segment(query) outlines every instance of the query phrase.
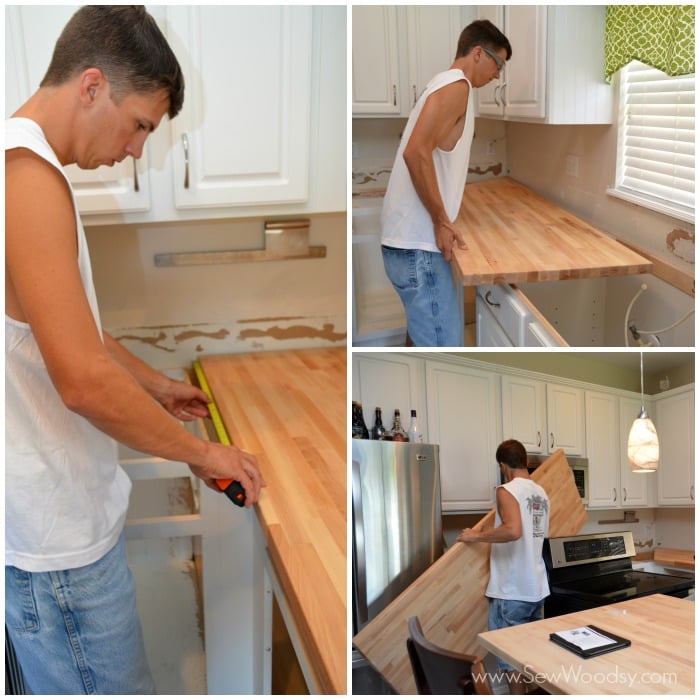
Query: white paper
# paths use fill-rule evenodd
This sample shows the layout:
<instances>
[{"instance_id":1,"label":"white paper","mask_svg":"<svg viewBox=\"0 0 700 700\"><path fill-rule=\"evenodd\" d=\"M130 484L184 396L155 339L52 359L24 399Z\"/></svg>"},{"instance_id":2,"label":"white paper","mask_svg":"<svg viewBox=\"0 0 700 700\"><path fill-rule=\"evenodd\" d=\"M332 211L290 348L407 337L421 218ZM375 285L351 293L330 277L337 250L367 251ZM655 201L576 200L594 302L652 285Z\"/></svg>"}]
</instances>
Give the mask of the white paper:
<instances>
[{"instance_id":1,"label":"white paper","mask_svg":"<svg viewBox=\"0 0 700 700\"><path fill-rule=\"evenodd\" d=\"M593 649L615 643L616 640L612 639L593 630L589 627L580 627L574 629L558 632L557 635L566 641L571 643L583 650Z\"/></svg>"}]
</instances>

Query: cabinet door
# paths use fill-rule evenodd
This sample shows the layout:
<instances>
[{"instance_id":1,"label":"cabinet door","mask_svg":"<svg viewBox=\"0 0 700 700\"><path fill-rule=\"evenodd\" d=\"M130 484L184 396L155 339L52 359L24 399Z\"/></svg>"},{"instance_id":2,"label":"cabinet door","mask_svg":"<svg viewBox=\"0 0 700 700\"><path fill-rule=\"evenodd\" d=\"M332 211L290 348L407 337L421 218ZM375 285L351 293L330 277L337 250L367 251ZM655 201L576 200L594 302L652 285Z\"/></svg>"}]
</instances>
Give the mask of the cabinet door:
<instances>
[{"instance_id":1,"label":"cabinet door","mask_svg":"<svg viewBox=\"0 0 700 700\"><path fill-rule=\"evenodd\" d=\"M620 468L619 463L619 444L620 438L618 397L610 394L586 391L585 395L586 451L589 463L589 483L588 508L620 506L621 498L619 483Z\"/></svg>"},{"instance_id":2,"label":"cabinet door","mask_svg":"<svg viewBox=\"0 0 700 700\"><path fill-rule=\"evenodd\" d=\"M476 321L476 343L478 347L513 347L513 343L509 338L481 297L477 294L475 307Z\"/></svg>"},{"instance_id":3,"label":"cabinet door","mask_svg":"<svg viewBox=\"0 0 700 700\"><path fill-rule=\"evenodd\" d=\"M426 380L429 442L438 444L440 448L441 491L444 511L488 510L493 507L499 471L495 458L495 452L500 441L500 433L497 422L499 387L497 375L478 370L426 361Z\"/></svg>"},{"instance_id":4,"label":"cabinet door","mask_svg":"<svg viewBox=\"0 0 700 700\"><path fill-rule=\"evenodd\" d=\"M410 410L415 408L425 436L425 396L423 368L422 361L407 354L383 353L367 354L353 353L353 381L352 398L362 402L364 417L369 430L374 423L375 407L381 407L383 424L386 429L391 428L394 409L398 408L401 413L402 423L405 430L409 427ZM432 441L425 437L426 442Z\"/></svg>"},{"instance_id":5,"label":"cabinet door","mask_svg":"<svg viewBox=\"0 0 700 700\"><path fill-rule=\"evenodd\" d=\"M547 384L547 400L548 452L553 453L557 448L562 448L566 454L577 456L584 456L584 440L585 436L584 421L584 390L566 386L553 384Z\"/></svg>"},{"instance_id":6,"label":"cabinet door","mask_svg":"<svg viewBox=\"0 0 700 700\"><path fill-rule=\"evenodd\" d=\"M532 6L508 5L505 9L505 33L511 44L514 56L507 63L502 77L505 87L501 94L506 117L543 119L546 115L546 101L545 97L546 83L547 15L547 7L542 5Z\"/></svg>"},{"instance_id":7,"label":"cabinet door","mask_svg":"<svg viewBox=\"0 0 700 700\"><path fill-rule=\"evenodd\" d=\"M398 38L397 33L397 8L390 6L367 6L357 5L352 8L352 114L371 114L400 115L401 109Z\"/></svg>"},{"instance_id":8,"label":"cabinet door","mask_svg":"<svg viewBox=\"0 0 700 700\"><path fill-rule=\"evenodd\" d=\"M547 433L546 428L546 395L545 384L536 380L531 380L513 376L502 376L501 381L503 439L516 439L524 445L528 453L541 454L546 452Z\"/></svg>"},{"instance_id":9,"label":"cabinet door","mask_svg":"<svg viewBox=\"0 0 700 700\"><path fill-rule=\"evenodd\" d=\"M659 439L660 455L657 477L658 481L658 505L680 505L689 506L694 504L694 391L687 391L678 394L657 399L654 403L655 423Z\"/></svg>"},{"instance_id":10,"label":"cabinet door","mask_svg":"<svg viewBox=\"0 0 700 700\"><path fill-rule=\"evenodd\" d=\"M504 83L507 79L506 74L509 69L509 65L512 59L507 64L500 78L475 91L476 97L476 115L480 116L503 117L504 113L503 103L501 93L501 89ZM500 5L491 5L487 6L478 6L477 11L477 19L485 19L490 21L498 28L502 31L505 31L504 20L504 7ZM509 41L513 42L510 36Z\"/></svg>"},{"instance_id":11,"label":"cabinet door","mask_svg":"<svg viewBox=\"0 0 700 700\"><path fill-rule=\"evenodd\" d=\"M408 103L408 112L414 106L428 82L437 74L448 69L453 63L461 28L459 6L416 5L406 7L408 39L407 43L409 67Z\"/></svg>"},{"instance_id":12,"label":"cabinet door","mask_svg":"<svg viewBox=\"0 0 700 700\"><path fill-rule=\"evenodd\" d=\"M311 7L291 6L167 6L168 37L181 61L188 93L181 115L169 124L174 156L173 172L175 205L178 209L267 203L303 202L308 196L309 146L311 87L312 19Z\"/></svg>"},{"instance_id":13,"label":"cabinet door","mask_svg":"<svg viewBox=\"0 0 700 700\"><path fill-rule=\"evenodd\" d=\"M6 91L5 118L9 117L36 91L48 68L56 41L62 30L79 5L43 6L23 5L8 7L6 11L6 58L5 71ZM148 172L148 141L141 159L137 161L130 157L112 167L102 166L93 170L82 170L75 165L69 165L64 169L72 185L79 211L83 214L147 211L150 207L150 186Z\"/></svg>"},{"instance_id":14,"label":"cabinet door","mask_svg":"<svg viewBox=\"0 0 700 700\"><path fill-rule=\"evenodd\" d=\"M656 489L656 475L652 473L635 473L630 470L627 452L628 437L630 429L640 410L640 399L623 398L619 399L620 407L620 478L621 496L620 505L624 507L631 506L646 506L651 505L650 496Z\"/></svg>"}]
</instances>

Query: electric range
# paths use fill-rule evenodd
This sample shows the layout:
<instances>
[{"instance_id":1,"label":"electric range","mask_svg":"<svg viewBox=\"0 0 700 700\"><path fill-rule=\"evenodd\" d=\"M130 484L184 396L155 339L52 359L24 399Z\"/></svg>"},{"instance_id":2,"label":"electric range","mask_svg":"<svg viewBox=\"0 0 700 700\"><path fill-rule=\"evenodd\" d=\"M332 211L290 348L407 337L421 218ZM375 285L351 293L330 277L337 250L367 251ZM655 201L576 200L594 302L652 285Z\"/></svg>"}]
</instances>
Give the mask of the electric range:
<instances>
[{"instance_id":1,"label":"electric range","mask_svg":"<svg viewBox=\"0 0 700 700\"><path fill-rule=\"evenodd\" d=\"M631 557L636 556L632 532L614 532L545 539L543 554L549 580L550 594L545 600L544 617L551 617L658 593L682 598L687 597L694 586L694 575L670 575L633 570Z\"/></svg>"}]
</instances>

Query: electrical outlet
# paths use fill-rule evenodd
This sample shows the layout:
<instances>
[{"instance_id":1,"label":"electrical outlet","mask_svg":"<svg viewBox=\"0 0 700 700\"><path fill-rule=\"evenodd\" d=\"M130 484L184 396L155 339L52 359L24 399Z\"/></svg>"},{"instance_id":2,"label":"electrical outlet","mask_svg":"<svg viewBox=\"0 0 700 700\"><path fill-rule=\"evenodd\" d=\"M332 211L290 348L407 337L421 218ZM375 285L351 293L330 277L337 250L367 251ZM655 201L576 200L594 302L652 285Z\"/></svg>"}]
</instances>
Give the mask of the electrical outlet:
<instances>
[{"instance_id":1,"label":"electrical outlet","mask_svg":"<svg viewBox=\"0 0 700 700\"><path fill-rule=\"evenodd\" d=\"M572 155L568 155L566 159L566 174L577 179L579 175L579 160L578 156Z\"/></svg>"},{"instance_id":2,"label":"electrical outlet","mask_svg":"<svg viewBox=\"0 0 700 700\"><path fill-rule=\"evenodd\" d=\"M665 379L660 380L659 387L660 385L660 390L665 391L669 389L670 389L670 381L668 377L663 378Z\"/></svg>"},{"instance_id":3,"label":"electrical outlet","mask_svg":"<svg viewBox=\"0 0 700 700\"><path fill-rule=\"evenodd\" d=\"M495 142L493 141L488 141L486 145L486 155L490 157L494 157L496 155L495 148Z\"/></svg>"}]
</instances>

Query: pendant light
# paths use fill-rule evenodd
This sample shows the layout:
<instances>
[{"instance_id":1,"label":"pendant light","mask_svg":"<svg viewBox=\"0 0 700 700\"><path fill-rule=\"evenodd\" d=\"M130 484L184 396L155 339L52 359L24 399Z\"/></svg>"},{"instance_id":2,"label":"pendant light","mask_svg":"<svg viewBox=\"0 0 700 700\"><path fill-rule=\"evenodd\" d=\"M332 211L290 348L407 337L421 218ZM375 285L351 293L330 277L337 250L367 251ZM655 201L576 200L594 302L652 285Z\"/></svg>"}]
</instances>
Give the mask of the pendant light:
<instances>
[{"instance_id":1,"label":"pendant light","mask_svg":"<svg viewBox=\"0 0 700 700\"><path fill-rule=\"evenodd\" d=\"M656 430L644 407L644 395L643 354L640 350L641 398L642 407L639 415L633 422L628 439L628 457L630 469L634 472L643 473L651 473L657 470L659 458L659 444Z\"/></svg>"}]
</instances>

